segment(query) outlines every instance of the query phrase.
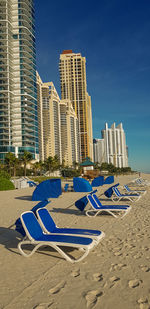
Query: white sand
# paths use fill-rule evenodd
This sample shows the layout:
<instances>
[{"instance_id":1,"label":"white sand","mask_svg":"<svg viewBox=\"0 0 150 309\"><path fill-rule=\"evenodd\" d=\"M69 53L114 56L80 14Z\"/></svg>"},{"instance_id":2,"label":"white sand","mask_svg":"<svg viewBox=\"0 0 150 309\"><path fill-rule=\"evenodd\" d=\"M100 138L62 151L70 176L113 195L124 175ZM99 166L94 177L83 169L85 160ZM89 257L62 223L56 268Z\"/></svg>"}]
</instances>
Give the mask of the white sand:
<instances>
[{"instance_id":1,"label":"white sand","mask_svg":"<svg viewBox=\"0 0 150 309\"><path fill-rule=\"evenodd\" d=\"M81 263L72 264L63 259L58 253L49 249L44 249L37 252L30 258L24 258L18 251L17 246L20 236L11 226L23 211L31 209L36 203L30 200L33 190L32 188L5 192L0 192L0 263L1 267L0 276L0 309L34 309L32 308L43 309L49 308L56 309L82 309L86 308L103 309L145 309L150 308L150 230L149 226L150 210L150 187L147 187L147 193L137 203L131 203L127 201L120 202L120 204L127 204L132 206L131 212L121 220L107 215L101 215L94 218L90 218L80 213L74 205L68 208L76 199L85 194L73 193L65 193L57 199L53 199L47 207L50 211L57 225L61 227L75 227L99 229L105 232L106 236L89 254ZM127 183L135 177L133 176L122 176L115 178L115 183L119 182L121 184ZM102 195L102 203L107 204L113 204ZM78 252L74 250L69 253L77 257ZM101 194L107 186L99 188ZM150 180L150 175L142 175L143 177Z\"/></svg>"}]
</instances>

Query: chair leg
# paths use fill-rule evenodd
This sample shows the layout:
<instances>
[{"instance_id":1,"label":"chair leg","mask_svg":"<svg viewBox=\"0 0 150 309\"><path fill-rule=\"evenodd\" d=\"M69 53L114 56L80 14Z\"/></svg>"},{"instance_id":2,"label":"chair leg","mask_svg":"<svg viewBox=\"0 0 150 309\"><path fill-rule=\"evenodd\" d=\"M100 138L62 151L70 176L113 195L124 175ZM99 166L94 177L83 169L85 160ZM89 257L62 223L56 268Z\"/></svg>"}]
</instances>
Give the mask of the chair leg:
<instances>
[{"instance_id":1,"label":"chair leg","mask_svg":"<svg viewBox=\"0 0 150 309\"><path fill-rule=\"evenodd\" d=\"M18 248L20 252L24 257L28 257L32 256L37 249L42 246L46 246L45 245L49 246L53 248L68 261L72 263L80 262L82 260L89 254L90 249L88 248L83 248L84 253L83 254L80 258L76 259L74 259L70 258L68 254L66 254L63 250L59 248L60 247L54 244L50 244L45 242L38 243L38 244L30 242L32 241L27 240L28 241L23 241L18 244ZM27 254L23 251L22 246L26 244L35 245L34 249L28 254ZM71 248L75 248L80 249L80 247L73 247ZM69 246L71 247L71 245ZM82 250L82 247L81 248Z\"/></svg>"}]
</instances>

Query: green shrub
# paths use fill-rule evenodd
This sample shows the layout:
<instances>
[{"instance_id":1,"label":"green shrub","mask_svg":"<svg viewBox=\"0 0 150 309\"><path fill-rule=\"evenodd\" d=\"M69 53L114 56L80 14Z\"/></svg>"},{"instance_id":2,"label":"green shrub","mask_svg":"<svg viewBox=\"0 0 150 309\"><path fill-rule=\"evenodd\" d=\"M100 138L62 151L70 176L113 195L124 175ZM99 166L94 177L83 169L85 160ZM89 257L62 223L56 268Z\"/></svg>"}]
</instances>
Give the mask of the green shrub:
<instances>
[{"instance_id":1,"label":"green shrub","mask_svg":"<svg viewBox=\"0 0 150 309\"><path fill-rule=\"evenodd\" d=\"M38 177L30 177L30 179L31 179L35 182L40 183L46 180L51 179L59 179L62 177L52 177L40 176Z\"/></svg>"},{"instance_id":2,"label":"green shrub","mask_svg":"<svg viewBox=\"0 0 150 309\"><path fill-rule=\"evenodd\" d=\"M9 179L2 177L0 177L0 191L13 190L15 189L14 185Z\"/></svg>"},{"instance_id":3,"label":"green shrub","mask_svg":"<svg viewBox=\"0 0 150 309\"><path fill-rule=\"evenodd\" d=\"M0 179L2 177L3 178L10 179L11 178L9 173L8 173L4 170L0 170Z\"/></svg>"},{"instance_id":4,"label":"green shrub","mask_svg":"<svg viewBox=\"0 0 150 309\"><path fill-rule=\"evenodd\" d=\"M63 169L61 172L63 177L71 177L69 178L75 177L79 177L81 173L80 170L76 170L69 168L65 168L67 169Z\"/></svg>"}]
</instances>

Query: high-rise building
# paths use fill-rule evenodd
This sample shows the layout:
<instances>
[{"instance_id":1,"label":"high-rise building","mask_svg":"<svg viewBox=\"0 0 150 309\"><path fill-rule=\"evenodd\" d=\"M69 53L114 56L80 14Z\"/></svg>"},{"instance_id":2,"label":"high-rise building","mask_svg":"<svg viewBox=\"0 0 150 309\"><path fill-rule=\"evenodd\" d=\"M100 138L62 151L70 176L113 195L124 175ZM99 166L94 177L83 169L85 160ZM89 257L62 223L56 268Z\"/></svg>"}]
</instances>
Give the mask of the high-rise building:
<instances>
[{"instance_id":1,"label":"high-rise building","mask_svg":"<svg viewBox=\"0 0 150 309\"><path fill-rule=\"evenodd\" d=\"M104 162L111 163L115 166L118 167L128 167L128 159L126 143L125 133L123 129L122 123L121 123L116 127L115 123L112 124L111 128L108 128L108 124L106 122L105 127L105 128L106 129L102 130L102 137L104 140L105 154L105 158Z\"/></svg>"},{"instance_id":2,"label":"high-rise building","mask_svg":"<svg viewBox=\"0 0 150 309\"><path fill-rule=\"evenodd\" d=\"M0 160L4 160L6 153L10 151L17 155L23 153L24 150L32 152L33 158L38 159L38 130L37 107L36 71L35 40L35 28L33 0L20 1L18 0L1 0L0 3Z\"/></svg>"},{"instance_id":3,"label":"high-rise building","mask_svg":"<svg viewBox=\"0 0 150 309\"><path fill-rule=\"evenodd\" d=\"M59 68L60 72L61 92L62 100L70 100L77 116L79 121L80 153L81 162L87 157L90 157L93 161L93 150L92 123L91 100L87 92L86 71L86 61L85 57L82 57L80 53L73 53L72 50L67 50L62 52L60 56L60 61Z\"/></svg>"},{"instance_id":4,"label":"high-rise building","mask_svg":"<svg viewBox=\"0 0 150 309\"><path fill-rule=\"evenodd\" d=\"M80 161L79 154L79 124L78 119L74 110L72 106L71 101L66 99L67 100L61 100L60 103L60 109L61 129L61 136L62 154L62 158L64 161L65 165L72 166L74 162L80 163L78 162Z\"/></svg>"},{"instance_id":5,"label":"high-rise building","mask_svg":"<svg viewBox=\"0 0 150 309\"><path fill-rule=\"evenodd\" d=\"M60 119L60 99L58 94L52 82L44 83L42 81L38 73L37 74L37 88L38 108L39 130L39 151L40 159L43 161L47 159L50 156L54 157L56 154L61 164L62 161L61 144Z\"/></svg>"},{"instance_id":6,"label":"high-rise building","mask_svg":"<svg viewBox=\"0 0 150 309\"><path fill-rule=\"evenodd\" d=\"M105 163L105 154L104 139L93 139L93 151L94 161L95 163L99 163L101 165L104 161Z\"/></svg>"}]
</instances>

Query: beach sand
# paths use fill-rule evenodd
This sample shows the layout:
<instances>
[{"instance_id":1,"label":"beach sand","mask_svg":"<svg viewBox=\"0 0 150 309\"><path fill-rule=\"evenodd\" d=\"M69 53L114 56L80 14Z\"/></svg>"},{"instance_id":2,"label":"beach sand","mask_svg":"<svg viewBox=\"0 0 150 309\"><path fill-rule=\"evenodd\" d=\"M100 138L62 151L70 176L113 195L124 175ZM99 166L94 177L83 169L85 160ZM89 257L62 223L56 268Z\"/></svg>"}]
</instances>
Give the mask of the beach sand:
<instances>
[{"instance_id":1,"label":"beach sand","mask_svg":"<svg viewBox=\"0 0 150 309\"><path fill-rule=\"evenodd\" d=\"M37 203L31 201L31 196L34 189L32 188L4 192L0 192L0 284L0 308L11 309L44 309L48 308L55 309L82 309L86 308L103 309L137 309L146 309L150 308L150 229L149 225L150 217L150 185L146 194L139 201L132 203L126 200L118 204L127 204L132 206L130 213L122 219L117 219L109 215L103 214L93 218L89 218L83 214L74 206L74 202L85 194L72 192L64 193L57 199L52 199L50 204L47 206L58 227L67 227L99 229L105 233L105 237L89 254L84 260L76 264L72 264L63 259L57 252L46 248L40 250L29 258L22 257L18 250L17 245L20 239L20 234L15 231L13 224L23 211L29 210ZM115 177L115 183L125 184L130 182L136 175L123 176ZM114 203L102 196L102 203L107 204L112 204ZM74 256L78 256L79 252L74 250L69 253ZM99 188L99 194L103 193L107 186ZM142 177L150 180L150 175L141 174Z\"/></svg>"}]
</instances>

